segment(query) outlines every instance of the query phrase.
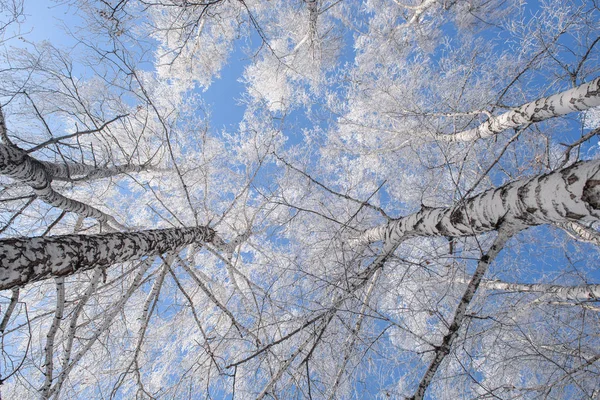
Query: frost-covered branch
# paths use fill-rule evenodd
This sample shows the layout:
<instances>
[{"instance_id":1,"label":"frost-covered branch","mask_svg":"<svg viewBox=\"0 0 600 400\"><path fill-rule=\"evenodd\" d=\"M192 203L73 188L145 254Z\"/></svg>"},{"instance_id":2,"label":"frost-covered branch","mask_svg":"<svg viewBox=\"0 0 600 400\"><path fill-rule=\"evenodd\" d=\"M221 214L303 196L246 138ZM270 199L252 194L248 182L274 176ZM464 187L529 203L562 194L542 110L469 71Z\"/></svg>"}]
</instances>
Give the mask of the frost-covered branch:
<instances>
[{"instance_id":1,"label":"frost-covered branch","mask_svg":"<svg viewBox=\"0 0 600 400\"><path fill-rule=\"evenodd\" d=\"M378 269L371 278L365 295L361 309L356 322L353 328L350 332L343 346L344 350L344 354L341 365L339 367L334 382L332 386L330 395L327 399L332 400L335 398L337 389L340 383L348 362L355 347L358 336L362 327L363 322L377 281L381 273L381 269Z\"/></svg>"},{"instance_id":2,"label":"frost-covered branch","mask_svg":"<svg viewBox=\"0 0 600 400\"><path fill-rule=\"evenodd\" d=\"M119 230L125 228L111 216L89 205L66 197L55 191L51 186L52 176L48 171L44 164L30 156L23 150L15 146L8 146L0 143L0 173L10 177L31 187L38 198L53 206L63 210L76 213L81 216L94 218L101 222L108 223Z\"/></svg>"},{"instance_id":3,"label":"frost-covered branch","mask_svg":"<svg viewBox=\"0 0 600 400\"><path fill-rule=\"evenodd\" d=\"M355 242L364 243L384 241L387 246L396 245L408 238L419 236L436 236L457 237L472 236L487 232L496 231L501 224L522 228L550 223L556 224L574 221L582 223L596 221L600 218L600 160L579 162L561 170L538 176L513 182L498 188L489 190L448 208L426 208L413 214L365 231Z\"/></svg>"},{"instance_id":4,"label":"frost-covered branch","mask_svg":"<svg viewBox=\"0 0 600 400\"><path fill-rule=\"evenodd\" d=\"M123 308L125 304L142 283L145 273L152 264L154 258L149 258L142 263L137 270L137 273L128 289L123 294L110 311L105 313L105 317L101 324L94 332L92 336L88 339L86 344L82 346L77 354L72 358L70 363L61 371L61 377L57 383L51 388L49 396L56 394L60 388L60 384L65 380L73 368L90 349L96 341L110 326L116 315L123 311Z\"/></svg>"},{"instance_id":5,"label":"frost-covered branch","mask_svg":"<svg viewBox=\"0 0 600 400\"><path fill-rule=\"evenodd\" d=\"M0 240L0 290L8 289L53 277L65 276L99 267L106 267L113 264L161 254L188 244L210 242L215 234L211 228L205 227L177 228L121 233L114 233L91 235L68 235L49 237L17 238Z\"/></svg>"},{"instance_id":6,"label":"frost-covered branch","mask_svg":"<svg viewBox=\"0 0 600 400\"><path fill-rule=\"evenodd\" d=\"M131 361L114 386L110 396L113 397L128 375L133 367L137 372L139 369L139 360L138 360L145 338L148 325L156 307L156 306L165 277L169 269L174 257L170 256L163 260L163 264L160 274L155 280L153 285L145 300L141 317L137 318L140 320L140 326L138 330L138 335L135 348L132 359ZM142 386L140 374L136 374L138 381L138 385Z\"/></svg>"},{"instance_id":7,"label":"frost-covered branch","mask_svg":"<svg viewBox=\"0 0 600 400\"><path fill-rule=\"evenodd\" d=\"M83 131L78 131L74 133L69 134L58 137L54 137L46 141L27 150L27 153L35 152L43 148L52 144L57 144L61 141L93 133L100 132L106 127L113 122L126 116L127 115L120 115L108 121L107 121L97 128Z\"/></svg>"},{"instance_id":8,"label":"frost-covered branch","mask_svg":"<svg viewBox=\"0 0 600 400\"><path fill-rule=\"evenodd\" d=\"M500 252L512 235L502 228L487 253L481 257L474 274L467 287L456 309L454 317L450 326L440 345L435 347L434 356L417 389L411 400L422 400L426 392L438 369L445 358L450 352L453 343L456 338L465 318L467 309L477 290L485 273L492 262Z\"/></svg>"},{"instance_id":9,"label":"frost-covered branch","mask_svg":"<svg viewBox=\"0 0 600 400\"><path fill-rule=\"evenodd\" d=\"M305 0L309 13L309 19L308 30L305 36L299 41L291 52L291 55L295 53L308 41L313 42L317 37L318 33L317 28L317 24L319 13L317 0Z\"/></svg>"},{"instance_id":10,"label":"frost-covered branch","mask_svg":"<svg viewBox=\"0 0 600 400\"><path fill-rule=\"evenodd\" d=\"M260 343L259 338L246 327L238 321L228 308L214 295L206 285L196 274L189 266L186 262L179 257L177 257L179 263L198 286L213 303L230 319L233 325L240 333L246 334L250 336L258 343Z\"/></svg>"},{"instance_id":11,"label":"frost-covered branch","mask_svg":"<svg viewBox=\"0 0 600 400\"><path fill-rule=\"evenodd\" d=\"M478 127L468 130L448 135L438 135L438 139L451 142L467 142L483 138L488 138L508 129L514 128L568 114L572 112L586 110L600 105L600 77L590 82L560 93L525 104L501 115L492 117Z\"/></svg>"},{"instance_id":12,"label":"frost-covered branch","mask_svg":"<svg viewBox=\"0 0 600 400\"><path fill-rule=\"evenodd\" d=\"M95 270L91 280L87 289L78 299L77 305L72 313L67 332L65 335L67 341L63 349L62 360L62 366L61 371L58 375L54 389L55 392L59 393L63 383L67 376L68 372L67 373L75 336L75 332L77 328L77 323L80 315L91 296L95 291L102 275L102 269L101 268Z\"/></svg>"},{"instance_id":13,"label":"frost-covered branch","mask_svg":"<svg viewBox=\"0 0 600 400\"><path fill-rule=\"evenodd\" d=\"M50 391L53 378L54 365L53 361L54 357L54 344L57 331L63 318L65 303L65 298L64 277L58 277L56 280L56 290L57 294L55 315L50 328L46 336L46 344L44 349L45 353L45 361L44 365L45 369L44 373L45 377L44 385L41 390L41 398L45 399L49 398L49 391Z\"/></svg>"}]
</instances>

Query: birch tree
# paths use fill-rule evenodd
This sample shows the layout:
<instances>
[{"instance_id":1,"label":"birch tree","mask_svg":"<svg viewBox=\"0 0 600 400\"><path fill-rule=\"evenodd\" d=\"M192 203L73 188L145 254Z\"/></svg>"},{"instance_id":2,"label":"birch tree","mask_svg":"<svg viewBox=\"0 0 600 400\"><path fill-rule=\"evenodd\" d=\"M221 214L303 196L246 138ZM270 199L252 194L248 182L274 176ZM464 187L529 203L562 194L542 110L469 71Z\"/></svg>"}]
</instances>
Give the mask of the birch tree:
<instances>
[{"instance_id":1,"label":"birch tree","mask_svg":"<svg viewBox=\"0 0 600 400\"><path fill-rule=\"evenodd\" d=\"M1 25L0 101L0 270L1 394L7 398L328 398L596 398L600 392L599 289L600 163L597 158L597 110L600 105L598 7L596 3L549 1L535 5L509 1L440 2L436 1L350 2L324 1L153 2L131 0L119 2L70 1L68 31L74 46L34 42L8 34L26 21L28 3L4 9L11 24ZM219 76L228 76L230 67L240 72L241 93L224 93ZM212 115L232 119L226 128L213 124ZM212 107L213 89L229 99ZM233 103L243 106L242 120L234 120Z\"/></svg>"}]
</instances>

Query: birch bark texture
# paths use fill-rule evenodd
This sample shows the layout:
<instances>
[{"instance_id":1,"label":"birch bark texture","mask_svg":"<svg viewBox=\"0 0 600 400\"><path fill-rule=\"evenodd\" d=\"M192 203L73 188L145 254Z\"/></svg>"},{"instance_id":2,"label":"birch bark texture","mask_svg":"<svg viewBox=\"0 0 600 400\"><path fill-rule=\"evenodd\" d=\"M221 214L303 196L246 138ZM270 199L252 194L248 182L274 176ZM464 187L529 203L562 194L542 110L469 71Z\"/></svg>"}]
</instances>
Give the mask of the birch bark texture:
<instances>
[{"instance_id":1,"label":"birch bark texture","mask_svg":"<svg viewBox=\"0 0 600 400\"><path fill-rule=\"evenodd\" d=\"M600 216L600 160L578 162L561 170L527 179L516 181L495 189L491 189L448 208L425 208L414 214L394 220L387 224L365 230L355 242L368 243L383 241L387 247L394 247L407 238L418 236L466 237L497 230L502 224L519 229L549 223L559 224L570 221L576 221L581 223L597 221Z\"/></svg>"},{"instance_id":2,"label":"birch bark texture","mask_svg":"<svg viewBox=\"0 0 600 400\"><path fill-rule=\"evenodd\" d=\"M195 227L191 228L177 228L121 233L114 233L91 235L65 235L50 237L16 238L0 240L0 291L54 277L68 276L81 271L105 267L118 263L173 251L187 244L210 242L215 236L215 231L207 227Z\"/></svg>"},{"instance_id":3,"label":"birch bark texture","mask_svg":"<svg viewBox=\"0 0 600 400\"><path fill-rule=\"evenodd\" d=\"M506 282L498 280L482 280L481 286L489 290L495 290L511 292L534 293L554 299L568 301L568 300L581 301L595 300L600 299L600 285L596 284L569 286L548 284L531 284ZM467 279L458 279L457 281L463 283L468 283Z\"/></svg>"},{"instance_id":4,"label":"birch bark texture","mask_svg":"<svg viewBox=\"0 0 600 400\"><path fill-rule=\"evenodd\" d=\"M475 128L449 135L441 135L436 138L451 142L468 142L482 138L489 138L508 129L523 126L530 123L534 123L561 116L574 112L587 110L594 107L600 106L600 78L596 78L590 82L548 97L544 97L518 107L501 115L491 117L486 121Z\"/></svg>"},{"instance_id":5,"label":"birch bark texture","mask_svg":"<svg viewBox=\"0 0 600 400\"><path fill-rule=\"evenodd\" d=\"M69 212L73 212L84 217L94 218L101 222L108 223L115 228L120 229L125 229L124 226L117 222L115 218L90 205L66 197L54 190L51 185L53 178L52 172L62 172L68 167L60 167L55 164L41 162L30 156L23 150L13 145L8 145L0 144L0 173L10 177L29 186L33 189L36 196L50 205Z\"/></svg>"}]
</instances>

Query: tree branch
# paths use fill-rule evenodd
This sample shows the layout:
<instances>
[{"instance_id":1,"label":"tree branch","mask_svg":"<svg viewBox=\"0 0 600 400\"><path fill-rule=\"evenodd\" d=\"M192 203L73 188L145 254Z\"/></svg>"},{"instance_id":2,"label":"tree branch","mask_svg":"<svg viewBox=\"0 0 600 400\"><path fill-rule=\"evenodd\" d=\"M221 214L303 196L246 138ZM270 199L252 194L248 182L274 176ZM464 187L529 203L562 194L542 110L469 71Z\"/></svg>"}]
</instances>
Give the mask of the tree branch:
<instances>
[{"instance_id":1,"label":"tree branch","mask_svg":"<svg viewBox=\"0 0 600 400\"><path fill-rule=\"evenodd\" d=\"M436 372L445 358L449 354L452 345L465 318L467 308L474 296L488 267L500 252L512 235L503 229L500 229L497 237L486 254L482 256L479 262L474 274L465 291L456 309L453 320L448 329L448 333L444 337L441 344L435 348L435 355L421 381L415 393L410 399L413 400L422 400Z\"/></svg>"}]
</instances>

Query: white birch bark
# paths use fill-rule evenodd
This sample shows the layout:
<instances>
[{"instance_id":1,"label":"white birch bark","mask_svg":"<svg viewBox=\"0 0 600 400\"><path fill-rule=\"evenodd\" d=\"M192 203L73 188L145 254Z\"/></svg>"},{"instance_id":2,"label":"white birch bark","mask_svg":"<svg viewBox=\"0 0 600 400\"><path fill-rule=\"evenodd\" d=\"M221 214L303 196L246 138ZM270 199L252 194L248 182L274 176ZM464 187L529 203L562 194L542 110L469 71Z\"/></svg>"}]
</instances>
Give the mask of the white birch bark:
<instances>
[{"instance_id":1,"label":"white birch bark","mask_svg":"<svg viewBox=\"0 0 600 400\"><path fill-rule=\"evenodd\" d=\"M45 370L44 374L45 378L44 384L41 390L41 399L48 399L53 378L54 366L54 344L57 332L63 318L65 303L65 298L64 277L56 278L56 287L57 295L55 315L51 326L46 336L46 344L44 349L45 355L45 362L43 366Z\"/></svg>"},{"instance_id":2,"label":"white birch bark","mask_svg":"<svg viewBox=\"0 0 600 400\"><path fill-rule=\"evenodd\" d=\"M557 300L569 300L580 301L600 299L600 284L580 285L573 286L546 284L535 284L511 283L498 280L483 280L480 286L490 290L496 290L512 292L516 292L537 293L541 295L548 296ZM468 283L467 279L459 278L456 280L461 283Z\"/></svg>"},{"instance_id":3,"label":"white birch bark","mask_svg":"<svg viewBox=\"0 0 600 400\"><path fill-rule=\"evenodd\" d=\"M425 208L411 215L394 220L387 224L366 230L353 242L358 243L369 243L383 241L387 247L395 246L408 238L418 236L435 236L458 237L471 236L497 230L502 223L519 229L549 223L557 224L573 221L584 223L596 221L600 218L600 160L579 162L561 170L527 179L516 181L499 188L488 190L449 208Z\"/></svg>"},{"instance_id":4,"label":"white birch bark","mask_svg":"<svg viewBox=\"0 0 600 400\"><path fill-rule=\"evenodd\" d=\"M72 275L77 272L160 254L177 249L182 246L194 243L210 242L216 233L210 228L204 226L194 228L176 228L123 233L114 233L91 235L66 235L50 237L16 238L0 240L0 290L7 289L53 277Z\"/></svg>"},{"instance_id":5,"label":"white birch bark","mask_svg":"<svg viewBox=\"0 0 600 400\"><path fill-rule=\"evenodd\" d=\"M95 208L89 205L66 197L53 190L51 186L52 176L43 163L33 158L21 149L15 146L7 146L0 143L0 173L10 177L31 187L38 198L53 206L69 212L73 212L85 217L94 218L101 222L108 223L118 229L124 230L126 228L118 223L114 218Z\"/></svg>"},{"instance_id":6,"label":"white birch bark","mask_svg":"<svg viewBox=\"0 0 600 400\"><path fill-rule=\"evenodd\" d=\"M596 245L600 245L600 233L594 229L574 221L564 223L556 225L561 228L568 234L576 240L591 243Z\"/></svg>"},{"instance_id":7,"label":"white birch bark","mask_svg":"<svg viewBox=\"0 0 600 400\"><path fill-rule=\"evenodd\" d=\"M600 77L592 81L569 90L525 104L503 114L491 117L485 122L475 128L449 135L439 135L438 139L451 142L467 142L496 135L502 131L568 114L573 112L586 110L600 105Z\"/></svg>"},{"instance_id":8,"label":"white birch bark","mask_svg":"<svg viewBox=\"0 0 600 400\"><path fill-rule=\"evenodd\" d=\"M44 161L40 161L50 176L52 180L72 182L81 181L87 181L97 179L107 178L127 173L139 172L150 168L144 165L133 165L129 164L110 167L98 167L80 163L56 163Z\"/></svg>"}]
</instances>

